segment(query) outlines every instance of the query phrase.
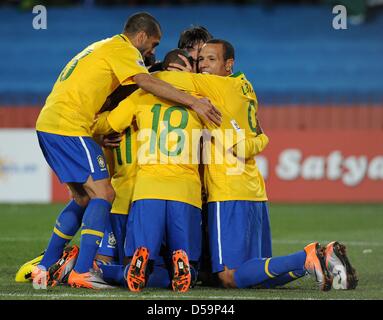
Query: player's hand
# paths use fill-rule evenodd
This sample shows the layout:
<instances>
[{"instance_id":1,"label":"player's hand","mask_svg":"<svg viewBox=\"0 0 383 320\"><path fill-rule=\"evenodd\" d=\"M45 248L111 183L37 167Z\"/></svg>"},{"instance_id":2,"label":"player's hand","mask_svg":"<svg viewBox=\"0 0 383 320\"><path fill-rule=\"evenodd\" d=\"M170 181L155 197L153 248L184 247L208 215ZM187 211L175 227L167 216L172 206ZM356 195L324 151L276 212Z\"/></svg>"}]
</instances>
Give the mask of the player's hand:
<instances>
[{"instance_id":1,"label":"player's hand","mask_svg":"<svg viewBox=\"0 0 383 320\"><path fill-rule=\"evenodd\" d=\"M229 152L231 152L231 154L239 160L245 162L246 159L250 157L249 156L246 151L248 147L246 146L247 142L246 139L243 139L241 140L230 148L229 147Z\"/></svg>"},{"instance_id":2,"label":"player's hand","mask_svg":"<svg viewBox=\"0 0 383 320\"><path fill-rule=\"evenodd\" d=\"M220 126L222 122L222 115L220 111L215 107L213 106L209 100L210 99L204 98L200 98L202 99L196 99L195 103L194 104L190 106L202 119L203 121L207 121L208 123L212 123L218 126Z\"/></svg>"},{"instance_id":3,"label":"player's hand","mask_svg":"<svg viewBox=\"0 0 383 320\"><path fill-rule=\"evenodd\" d=\"M169 71L181 71L192 72L193 70L193 68L186 57L182 56L183 55L178 55L178 57L184 61L186 65L187 66L183 66L177 63L169 63L169 67L166 69Z\"/></svg>"},{"instance_id":4,"label":"player's hand","mask_svg":"<svg viewBox=\"0 0 383 320\"><path fill-rule=\"evenodd\" d=\"M259 135L263 133L263 129L262 128L259 120L257 116L256 121L257 121L256 130L256 134Z\"/></svg>"},{"instance_id":5,"label":"player's hand","mask_svg":"<svg viewBox=\"0 0 383 320\"><path fill-rule=\"evenodd\" d=\"M109 135L103 137L102 142L103 147L109 148L113 148L118 147L122 139L122 134L118 133L113 133Z\"/></svg>"}]
</instances>

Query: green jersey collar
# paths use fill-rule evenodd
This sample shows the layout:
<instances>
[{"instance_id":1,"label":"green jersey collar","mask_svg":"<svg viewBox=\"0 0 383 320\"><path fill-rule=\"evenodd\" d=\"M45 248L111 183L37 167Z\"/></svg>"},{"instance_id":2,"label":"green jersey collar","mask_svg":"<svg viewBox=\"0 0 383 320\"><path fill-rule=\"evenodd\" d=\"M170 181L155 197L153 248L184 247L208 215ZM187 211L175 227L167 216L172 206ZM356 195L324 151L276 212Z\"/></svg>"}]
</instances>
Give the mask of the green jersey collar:
<instances>
[{"instance_id":1,"label":"green jersey collar","mask_svg":"<svg viewBox=\"0 0 383 320\"><path fill-rule=\"evenodd\" d=\"M239 76L244 75L243 72L239 71L237 72L232 74L229 76L235 78Z\"/></svg>"}]
</instances>

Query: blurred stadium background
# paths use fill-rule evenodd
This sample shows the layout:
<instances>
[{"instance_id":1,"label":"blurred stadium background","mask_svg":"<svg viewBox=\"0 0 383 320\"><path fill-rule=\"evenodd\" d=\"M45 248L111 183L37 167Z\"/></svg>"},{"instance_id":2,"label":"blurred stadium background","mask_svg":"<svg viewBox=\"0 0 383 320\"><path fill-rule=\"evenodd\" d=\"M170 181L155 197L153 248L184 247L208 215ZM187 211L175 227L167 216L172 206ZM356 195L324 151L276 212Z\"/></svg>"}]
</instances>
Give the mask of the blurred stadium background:
<instances>
[{"instance_id":1,"label":"blurred stadium background","mask_svg":"<svg viewBox=\"0 0 383 320\"><path fill-rule=\"evenodd\" d=\"M383 273L376 271L382 264L367 254L373 252L375 257L383 256L383 214L383 33L383 0L295 1L248 0L236 1L140 0L132 1L81 0L22 1L0 1L0 197L1 243L9 242L17 256L10 253L5 244L0 248L3 258L1 279L5 279L4 291L9 290L14 272L20 263L38 253L46 244L58 209L68 198L68 193L58 182L46 164L37 143L34 130L36 118L60 71L71 58L90 43L120 33L127 17L136 11L148 11L160 21L163 29L163 37L156 53L158 60L176 46L180 32L192 25L204 25L215 37L229 40L236 49L235 71L242 70L253 84L259 100L259 116L264 130L270 137L271 141L265 153L258 157L258 163L266 178L268 194L272 206L271 213L276 254L299 249L307 239L329 240L338 237L349 241L354 247L351 252L369 287L374 293L366 298L382 298ZM31 26L34 15L31 8L39 3L47 7L47 30L36 30ZM347 29L334 30L332 23L335 17L331 10L335 4L346 5L348 13ZM357 299L360 292L349 296ZM24 291L19 297L29 297Z\"/></svg>"},{"instance_id":2,"label":"blurred stadium background","mask_svg":"<svg viewBox=\"0 0 383 320\"><path fill-rule=\"evenodd\" d=\"M259 115L263 128L271 136L271 142L265 154L259 157L259 165L267 178L270 201L314 202L383 202L383 43L382 39L383 15L382 1L244 1L143 1L65 0L28 1L2 1L0 8L1 31L0 90L0 202L40 202L63 201L67 199L67 193L50 173L41 155L33 133L36 118L60 71L71 58L91 42L119 33L127 17L135 11L148 11L158 18L163 28L163 38L157 50L157 58L161 59L167 51L175 47L181 31L193 25L204 25L216 37L229 40L236 48L235 71L242 70L253 84L259 99ZM347 29L335 30L332 25L334 17L332 6L342 3L348 7ZM45 4L47 9L47 29L36 30L31 26L34 15L31 10L35 4Z\"/></svg>"}]
</instances>

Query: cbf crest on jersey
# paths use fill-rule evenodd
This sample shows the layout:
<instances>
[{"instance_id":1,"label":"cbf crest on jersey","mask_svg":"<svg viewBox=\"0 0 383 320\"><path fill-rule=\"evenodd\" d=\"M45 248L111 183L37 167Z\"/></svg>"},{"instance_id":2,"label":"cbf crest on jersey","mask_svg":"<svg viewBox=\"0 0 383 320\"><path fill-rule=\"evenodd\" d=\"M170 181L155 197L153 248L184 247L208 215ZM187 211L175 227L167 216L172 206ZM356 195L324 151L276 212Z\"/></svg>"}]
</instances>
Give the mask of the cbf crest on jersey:
<instances>
[{"instance_id":1,"label":"cbf crest on jersey","mask_svg":"<svg viewBox=\"0 0 383 320\"><path fill-rule=\"evenodd\" d=\"M136 61L138 65L139 65L143 67L145 67L145 64L143 60L141 59L140 59Z\"/></svg>"},{"instance_id":2,"label":"cbf crest on jersey","mask_svg":"<svg viewBox=\"0 0 383 320\"><path fill-rule=\"evenodd\" d=\"M106 170L106 164L104 159L102 155L100 155L97 157L97 161L99 166L101 170L102 171Z\"/></svg>"}]
</instances>

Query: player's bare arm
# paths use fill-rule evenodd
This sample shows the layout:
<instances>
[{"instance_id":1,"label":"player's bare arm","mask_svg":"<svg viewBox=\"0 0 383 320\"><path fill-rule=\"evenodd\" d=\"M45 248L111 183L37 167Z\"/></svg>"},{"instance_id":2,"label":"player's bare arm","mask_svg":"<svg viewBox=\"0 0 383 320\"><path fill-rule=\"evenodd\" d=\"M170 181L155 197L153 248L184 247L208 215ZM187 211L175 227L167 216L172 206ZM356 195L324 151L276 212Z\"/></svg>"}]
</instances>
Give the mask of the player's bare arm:
<instances>
[{"instance_id":1,"label":"player's bare arm","mask_svg":"<svg viewBox=\"0 0 383 320\"><path fill-rule=\"evenodd\" d=\"M102 141L102 143L103 147L108 148L115 148L119 146L123 136L121 133L113 132L113 133L103 136Z\"/></svg>"},{"instance_id":2,"label":"player's bare arm","mask_svg":"<svg viewBox=\"0 0 383 320\"><path fill-rule=\"evenodd\" d=\"M257 122L256 129L256 134L259 135L263 133L264 133L260 123L260 121L257 116L256 121Z\"/></svg>"},{"instance_id":3,"label":"player's bare arm","mask_svg":"<svg viewBox=\"0 0 383 320\"><path fill-rule=\"evenodd\" d=\"M219 110L212 105L208 99L199 99L194 97L175 88L169 84L148 74L141 73L134 76L133 79L138 86L144 90L164 99L176 102L189 107L199 114L203 120L207 122L211 122L219 126L221 123L221 118L222 116Z\"/></svg>"}]
</instances>

